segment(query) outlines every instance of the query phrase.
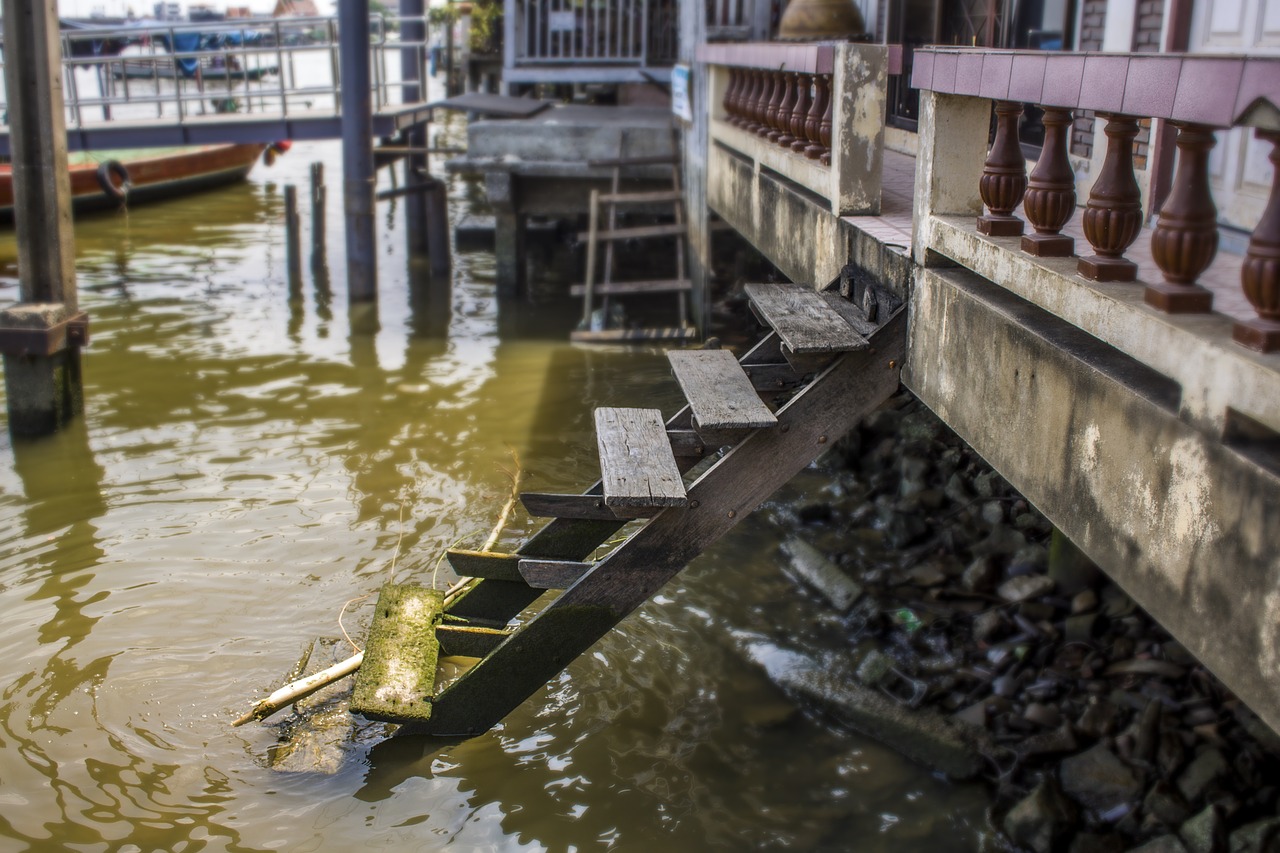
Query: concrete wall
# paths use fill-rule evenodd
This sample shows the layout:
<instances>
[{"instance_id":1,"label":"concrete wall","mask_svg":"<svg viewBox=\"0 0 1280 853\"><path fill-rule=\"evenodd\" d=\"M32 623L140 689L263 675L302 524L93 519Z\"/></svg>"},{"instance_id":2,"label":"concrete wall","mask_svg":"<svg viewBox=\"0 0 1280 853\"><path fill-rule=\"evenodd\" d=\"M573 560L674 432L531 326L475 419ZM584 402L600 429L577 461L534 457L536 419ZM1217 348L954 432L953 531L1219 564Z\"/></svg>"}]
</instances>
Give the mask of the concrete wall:
<instances>
[{"instance_id":1,"label":"concrete wall","mask_svg":"<svg viewBox=\"0 0 1280 853\"><path fill-rule=\"evenodd\" d=\"M918 270L910 308L910 344L903 382L1271 726L1280 731L1280 528L1274 514L1280 483L1275 468L1254 461L1179 417L1170 397L1178 388L1164 377L1090 335L967 270Z\"/></svg>"}]
</instances>

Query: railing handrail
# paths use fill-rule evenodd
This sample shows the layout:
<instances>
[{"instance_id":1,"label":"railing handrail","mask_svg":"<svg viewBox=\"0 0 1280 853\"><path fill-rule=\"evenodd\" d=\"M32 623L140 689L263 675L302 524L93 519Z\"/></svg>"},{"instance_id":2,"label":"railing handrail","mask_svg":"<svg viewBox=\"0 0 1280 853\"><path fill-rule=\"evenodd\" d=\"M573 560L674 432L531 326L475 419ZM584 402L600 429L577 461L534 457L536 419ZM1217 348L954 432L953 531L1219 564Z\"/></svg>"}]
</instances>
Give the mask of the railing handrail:
<instances>
[{"instance_id":1,"label":"railing handrail","mask_svg":"<svg viewBox=\"0 0 1280 853\"><path fill-rule=\"evenodd\" d=\"M1280 87L1280 57L1265 55L1222 55L1175 53L1152 54L1099 52L1073 53L931 46L915 49L911 87L946 94L1031 102L1044 106L1164 119L1220 127L1254 123L1253 111L1260 98L1275 103Z\"/></svg>"}]
</instances>

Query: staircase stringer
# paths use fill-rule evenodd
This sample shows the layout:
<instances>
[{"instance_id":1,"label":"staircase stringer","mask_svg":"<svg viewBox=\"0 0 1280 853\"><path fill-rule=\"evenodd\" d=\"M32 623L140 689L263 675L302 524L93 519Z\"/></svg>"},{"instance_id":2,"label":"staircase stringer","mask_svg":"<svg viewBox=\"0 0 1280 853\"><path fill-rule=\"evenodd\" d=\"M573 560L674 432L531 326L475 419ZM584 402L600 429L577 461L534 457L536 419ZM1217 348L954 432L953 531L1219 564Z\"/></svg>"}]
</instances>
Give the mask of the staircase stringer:
<instances>
[{"instance_id":1,"label":"staircase stringer","mask_svg":"<svg viewBox=\"0 0 1280 853\"><path fill-rule=\"evenodd\" d=\"M755 431L709 468L688 488L689 506L663 510L540 613L436 697L430 720L405 732L471 736L489 729L545 684L663 586L688 563L897 391L906 348L907 313L901 310L871 336L868 349L843 354L777 412L777 427Z\"/></svg>"}]
</instances>

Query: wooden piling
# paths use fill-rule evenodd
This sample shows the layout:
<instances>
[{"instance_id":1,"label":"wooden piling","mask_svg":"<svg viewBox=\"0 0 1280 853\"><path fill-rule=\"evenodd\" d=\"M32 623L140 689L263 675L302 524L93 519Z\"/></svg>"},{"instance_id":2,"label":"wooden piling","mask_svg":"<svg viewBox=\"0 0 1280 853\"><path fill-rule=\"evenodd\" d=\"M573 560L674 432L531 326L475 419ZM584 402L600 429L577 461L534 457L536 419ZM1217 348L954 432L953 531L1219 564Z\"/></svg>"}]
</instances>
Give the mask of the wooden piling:
<instances>
[{"instance_id":1,"label":"wooden piling","mask_svg":"<svg viewBox=\"0 0 1280 853\"><path fill-rule=\"evenodd\" d=\"M290 299L301 299L302 274L300 224L296 185L289 184L284 187L285 209L286 261Z\"/></svg>"},{"instance_id":2,"label":"wooden piling","mask_svg":"<svg viewBox=\"0 0 1280 853\"><path fill-rule=\"evenodd\" d=\"M312 266L324 258L326 247L326 210L327 190L324 180L324 170L323 163L318 161L311 164L310 171L312 238Z\"/></svg>"}]
</instances>

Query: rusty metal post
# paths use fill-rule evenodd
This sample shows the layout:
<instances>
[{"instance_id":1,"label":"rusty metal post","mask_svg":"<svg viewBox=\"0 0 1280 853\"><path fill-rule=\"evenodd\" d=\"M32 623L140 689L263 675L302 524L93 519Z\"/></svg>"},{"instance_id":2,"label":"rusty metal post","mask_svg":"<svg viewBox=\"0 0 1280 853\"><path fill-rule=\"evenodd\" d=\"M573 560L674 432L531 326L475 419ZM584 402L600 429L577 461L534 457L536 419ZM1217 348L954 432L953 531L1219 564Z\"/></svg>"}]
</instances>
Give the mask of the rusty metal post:
<instances>
[{"instance_id":1,"label":"rusty metal post","mask_svg":"<svg viewBox=\"0 0 1280 853\"><path fill-rule=\"evenodd\" d=\"M87 319L78 310L62 84L62 60L57 3L46 0L3 0L6 78L20 290L19 303L0 313L0 349L3 353L10 432L17 437L51 434L83 410L79 347L87 340Z\"/></svg>"},{"instance_id":2,"label":"rusty metal post","mask_svg":"<svg viewBox=\"0 0 1280 853\"><path fill-rule=\"evenodd\" d=\"M344 0L338 5L342 128L343 138L343 178L348 288L349 300L353 303L376 301L377 296L377 271L374 191L376 178L373 148L372 93L369 11L369 0Z\"/></svg>"}]
</instances>

